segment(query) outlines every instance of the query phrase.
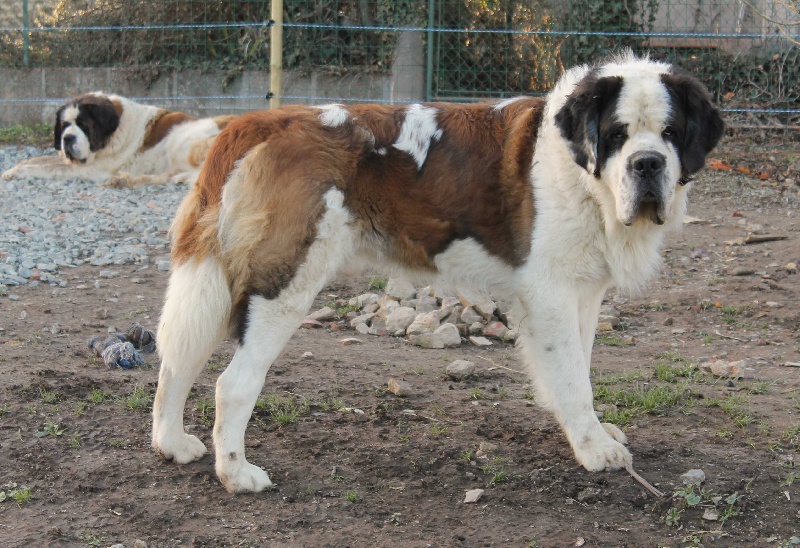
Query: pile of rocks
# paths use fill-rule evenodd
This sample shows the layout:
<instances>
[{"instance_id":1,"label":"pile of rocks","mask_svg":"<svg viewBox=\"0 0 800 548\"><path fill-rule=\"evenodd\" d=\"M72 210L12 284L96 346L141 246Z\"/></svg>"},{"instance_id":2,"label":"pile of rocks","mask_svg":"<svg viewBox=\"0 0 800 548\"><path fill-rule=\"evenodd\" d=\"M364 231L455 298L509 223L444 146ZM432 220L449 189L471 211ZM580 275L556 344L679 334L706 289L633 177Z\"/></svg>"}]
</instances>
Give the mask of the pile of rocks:
<instances>
[{"instance_id":1,"label":"pile of rocks","mask_svg":"<svg viewBox=\"0 0 800 548\"><path fill-rule=\"evenodd\" d=\"M448 295L438 295L431 286L418 289L404 280L390 279L384 294L368 293L338 303L340 312L351 328L364 335L407 337L411 343L424 348L444 348L458 346L467 341L477 346L491 346L498 341L512 343L518 339L518 321L514 319L510 304L502 301L495 302L487 296L471 297ZM316 327L339 318L337 311L330 307L324 307L305 318L304 327Z\"/></svg>"}]
</instances>

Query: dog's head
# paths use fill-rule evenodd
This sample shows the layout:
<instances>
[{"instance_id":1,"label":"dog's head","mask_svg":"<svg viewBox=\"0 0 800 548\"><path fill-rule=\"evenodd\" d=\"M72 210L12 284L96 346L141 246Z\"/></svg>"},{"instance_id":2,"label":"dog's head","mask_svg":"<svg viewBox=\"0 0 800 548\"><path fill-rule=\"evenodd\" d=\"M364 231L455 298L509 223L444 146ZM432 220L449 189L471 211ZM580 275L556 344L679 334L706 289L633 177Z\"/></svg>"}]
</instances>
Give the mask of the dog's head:
<instances>
[{"instance_id":1,"label":"dog's head","mask_svg":"<svg viewBox=\"0 0 800 548\"><path fill-rule=\"evenodd\" d=\"M642 218L663 225L672 211L676 190L705 165L705 158L723 135L724 125L719 112L712 104L706 88L690 74L669 65L629 55L588 71L578 82L556 115L555 121L562 135L568 142L575 162L608 188L614 196L617 220L627 226Z\"/></svg>"},{"instance_id":2,"label":"dog's head","mask_svg":"<svg viewBox=\"0 0 800 548\"><path fill-rule=\"evenodd\" d=\"M77 97L57 110L54 132L54 148L60 151L68 161L84 164L91 163L94 159L94 154L106 146L119 125L120 115L117 108L107 96L93 93Z\"/></svg>"}]
</instances>

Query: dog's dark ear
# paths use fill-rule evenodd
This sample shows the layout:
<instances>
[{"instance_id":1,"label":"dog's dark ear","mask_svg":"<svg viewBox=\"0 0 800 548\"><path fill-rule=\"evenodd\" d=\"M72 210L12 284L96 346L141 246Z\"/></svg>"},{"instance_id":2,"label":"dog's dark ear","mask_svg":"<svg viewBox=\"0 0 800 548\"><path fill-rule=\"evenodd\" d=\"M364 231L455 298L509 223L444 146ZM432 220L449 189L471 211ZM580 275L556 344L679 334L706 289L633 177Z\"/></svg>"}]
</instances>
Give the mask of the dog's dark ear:
<instances>
[{"instance_id":1,"label":"dog's dark ear","mask_svg":"<svg viewBox=\"0 0 800 548\"><path fill-rule=\"evenodd\" d=\"M725 126L718 109L712 104L709 94L704 85L689 73L679 69L673 69L671 73L662 75L662 80L671 94L673 102L673 110L672 115L678 126L684 126L684 136L680 153L683 175L689 175L694 174L704 166L706 157L713 149L719 141L724 133Z\"/></svg>"},{"instance_id":2,"label":"dog's dark ear","mask_svg":"<svg viewBox=\"0 0 800 548\"><path fill-rule=\"evenodd\" d=\"M54 132L54 143L53 145L56 150L61 150L62 125L61 116L67 105L60 107L56 113L55 119Z\"/></svg>"},{"instance_id":3,"label":"dog's dark ear","mask_svg":"<svg viewBox=\"0 0 800 548\"><path fill-rule=\"evenodd\" d=\"M104 147L114 132L118 128L120 117L115 107L109 100L102 98L103 99L95 102L88 102L80 104L80 116L87 117L88 136L91 150L95 151Z\"/></svg>"},{"instance_id":4,"label":"dog's dark ear","mask_svg":"<svg viewBox=\"0 0 800 548\"><path fill-rule=\"evenodd\" d=\"M595 73L591 73L578 83L564 105L555 116L555 122L563 137L568 141L576 163L594 175L599 176L600 167L598 163L598 144L601 117L606 110L615 104L624 80L619 76L598 78Z\"/></svg>"}]
</instances>

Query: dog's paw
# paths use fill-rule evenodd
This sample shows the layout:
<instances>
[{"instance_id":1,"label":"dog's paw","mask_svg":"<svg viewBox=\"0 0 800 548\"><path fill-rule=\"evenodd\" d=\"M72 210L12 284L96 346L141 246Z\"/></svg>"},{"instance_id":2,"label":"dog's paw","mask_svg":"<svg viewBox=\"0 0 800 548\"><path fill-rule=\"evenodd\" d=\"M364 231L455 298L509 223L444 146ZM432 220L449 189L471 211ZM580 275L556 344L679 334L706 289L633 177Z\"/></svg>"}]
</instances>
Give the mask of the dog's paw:
<instances>
[{"instance_id":1,"label":"dog's paw","mask_svg":"<svg viewBox=\"0 0 800 548\"><path fill-rule=\"evenodd\" d=\"M625 434L614 425L603 423L604 430L598 431L595 435L587 436L581 445L574 447L575 455L580 464L589 471L595 472L606 470L617 470L632 465L632 455L623 444L626 440Z\"/></svg>"},{"instance_id":2,"label":"dog's paw","mask_svg":"<svg viewBox=\"0 0 800 548\"><path fill-rule=\"evenodd\" d=\"M230 460L223 466L217 466L217 474L224 487L231 493L254 492L259 492L273 485L266 471L246 461L243 456L236 460Z\"/></svg>"},{"instance_id":3,"label":"dog's paw","mask_svg":"<svg viewBox=\"0 0 800 548\"><path fill-rule=\"evenodd\" d=\"M16 166L9 169L2 173L2 179L5 180L9 180L17 178L17 174L19 170L17 165Z\"/></svg>"},{"instance_id":4,"label":"dog's paw","mask_svg":"<svg viewBox=\"0 0 800 548\"><path fill-rule=\"evenodd\" d=\"M601 423L606 432L616 441L624 445L627 444L627 438L620 428L613 424L609 423Z\"/></svg>"},{"instance_id":5,"label":"dog's paw","mask_svg":"<svg viewBox=\"0 0 800 548\"><path fill-rule=\"evenodd\" d=\"M200 459L206 454L207 450L205 445L196 436L183 433L178 436L169 436L168 441L164 439L153 441L153 446L165 459L173 461L180 464L186 464Z\"/></svg>"},{"instance_id":6,"label":"dog's paw","mask_svg":"<svg viewBox=\"0 0 800 548\"><path fill-rule=\"evenodd\" d=\"M131 178L128 174L120 174L118 175L114 175L108 178L105 182L101 183L101 186L120 189L124 188L128 188L132 187L132 183Z\"/></svg>"}]
</instances>

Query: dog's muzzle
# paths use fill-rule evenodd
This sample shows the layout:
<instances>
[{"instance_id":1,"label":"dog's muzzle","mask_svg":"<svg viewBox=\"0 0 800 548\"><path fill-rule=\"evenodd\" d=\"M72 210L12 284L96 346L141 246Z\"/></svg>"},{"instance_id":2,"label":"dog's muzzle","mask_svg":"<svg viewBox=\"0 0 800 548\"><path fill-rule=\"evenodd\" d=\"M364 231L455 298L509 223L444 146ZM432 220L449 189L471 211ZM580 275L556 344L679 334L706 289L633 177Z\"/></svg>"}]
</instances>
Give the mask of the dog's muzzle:
<instances>
[{"instance_id":1,"label":"dog's muzzle","mask_svg":"<svg viewBox=\"0 0 800 548\"><path fill-rule=\"evenodd\" d=\"M629 158L627 169L629 174L635 185L635 212L632 218L644 217L656 224L663 225L666 213L663 195L663 179L665 175L666 159L663 154L653 151L642 151L634 154Z\"/></svg>"},{"instance_id":2,"label":"dog's muzzle","mask_svg":"<svg viewBox=\"0 0 800 548\"><path fill-rule=\"evenodd\" d=\"M79 157L75 150L77 139L75 135L70 134L66 135L62 138L62 149L68 160L73 161L77 161L82 164L86 163L86 159Z\"/></svg>"}]
</instances>

